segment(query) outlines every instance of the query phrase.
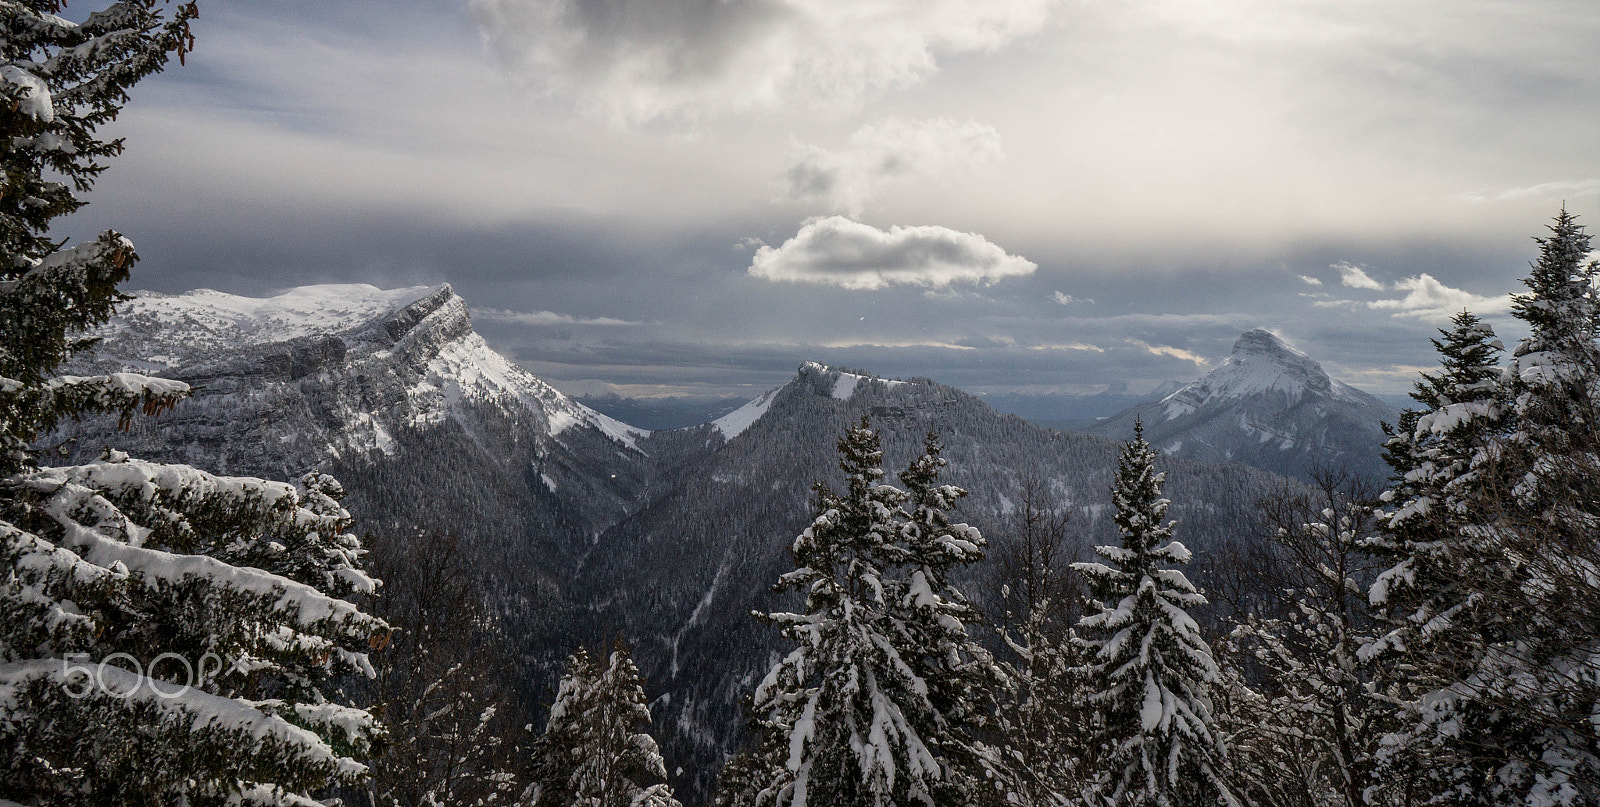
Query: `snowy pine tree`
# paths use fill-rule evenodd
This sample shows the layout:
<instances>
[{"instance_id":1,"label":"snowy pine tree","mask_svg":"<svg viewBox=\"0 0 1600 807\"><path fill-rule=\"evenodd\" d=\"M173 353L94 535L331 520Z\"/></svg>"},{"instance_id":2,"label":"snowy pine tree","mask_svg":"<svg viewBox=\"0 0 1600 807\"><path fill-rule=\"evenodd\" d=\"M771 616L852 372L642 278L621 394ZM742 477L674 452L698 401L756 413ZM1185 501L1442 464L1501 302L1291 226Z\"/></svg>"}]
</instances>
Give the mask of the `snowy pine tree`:
<instances>
[{"instance_id":1,"label":"snowy pine tree","mask_svg":"<svg viewBox=\"0 0 1600 807\"><path fill-rule=\"evenodd\" d=\"M1497 730L1480 722L1464 722L1451 735L1440 733L1422 712L1426 698L1467 676L1491 636L1505 632L1494 625L1510 616L1489 605L1481 595L1483 581L1512 574L1499 540L1483 528L1497 451L1492 448L1502 434L1507 410L1497 361L1501 347L1491 328L1469 312L1462 312L1432 342L1440 357L1440 370L1419 379L1412 397L1424 408L1406 411L1385 448L1394 476L1378 518L1381 532L1368 541L1369 548L1390 564L1369 589L1368 600L1383 623L1380 634L1362 648L1358 657L1371 669L1403 670L1405 675L1391 675L1391 698L1405 705L1399 720L1404 728L1390 735L1377 759L1382 771L1378 778L1392 785L1400 781L1415 792L1471 794L1489 773L1480 769L1477 733Z\"/></svg>"},{"instance_id":2,"label":"snowy pine tree","mask_svg":"<svg viewBox=\"0 0 1600 807\"><path fill-rule=\"evenodd\" d=\"M889 637L917 678L925 683L934 718L921 735L942 766L941 803L954 798L969 804L1006 790L1008 764L978 738L980 731L997 728L998 697L1007 686L1001 669L990 653L971 636L967 627L983 621L980 613L950 578L953 571L984 559L985 540L978 529L964 523L952 523L949 512L967 491L938 481L941 471L947 464L935 433L925 436L922 454L898 475L906 494L899 515L899 541L883 548L904 554L885 586L891 591L888 625L896 629Z\"/></svg>"},{"instance_id":3,"label":"snowy pine tree","mask_svg":"<svg viewBox=\"0 0 1600 807\"><path fill-rule=\"evenodd\" d=\"M1600 697L1600 577L1600 547L1594 539L1600 518L1600 443L1594 435L1600 389L1593 263L1587 263L1589 236L1564 209L1551 227L1513 311L1532 331L1515 349L1511 367L1490 393L1471 383L1463 394L1444 384L1435 411L1419 416L1412 444L1404 452L1412 467L1397 484L1384 546L1399 560L1372 588L1372 600L1386 606L1395 629L1370 648L1370 655L1397 654L1416 674L1415 692L1401 702L1403 727L1388 740L1390 768L1415 773L1417 795L1437 803L1481 805L1589 805L1600 803L1600 749L1591 720ZM1459 376L1464 361L1446 353L1444 379Z\"/></svg>"},{"instance_id":4,"label":"snowy pine tree","mask_svg":"<svg viewBox=\"0 0 1600 807\"><path fill-rule=\"evenodd\" d=\"M1481 491L1495 504L1484 523L1467 529L1499 545L1510 573L1483 574L1478 568L1470 579L1475 591L1500 618L1469 673L1433 699L1425 717L1457 721L1465 713L1488 731L1489 743L1474 756L1489 781L1480 787L1495 804L1600 805L1600 741L1593 722L1600 699L1600 469L1600 442L1594 430L1600 419L1600 351L1597 336L1596 263L1589 261L1590 237L1564 208L1539 243L1540 254L1512 313L1528 324L1531 334L1517 345L1505 381L1510 425L1498 452L1483 452L1497 486Z\"/></svg>"},{"instance_id":5,"label":"snowy pine tree","mask_svg":"<svg viewBox=\"0 0 1600 807\"><path fill-rule=\"evenodd\" d=\"M41 469L28 446L62 419L101 412L157 414L187 393L187 385L126 373L90 378L55 375L61 360L86 345L84 332L106 321L121 296L116 288L137 259L130 242L112 231L74 248L61 248L48 232L50 221L72 211L121 142L97 140L95 129L115 117L132 85L187 48L194 7L141 0L114 3L76 24L54 15L59 2L0 3L0 89L7 111L0 119L0 153L7 189L0 197L0 798L26 804L213 805L305 805L313 791L360 780L366 769L355 759L370 752L383 731L368 712L339 705L338 679L373 672L365 651L387 639L388 627L343 599L376 587L359 566L361 552L335 480L314 472L291 484L215 476L189 467L147 464L110 450L99 463Z\"/></svg>"},{"instance_id":6,"label":"snowy pine tree","mask_svg":"<svg viewBox=\"0 0 1600 807\"><path fill-rule=\"evenodd\" d=\"M646 731L651 720L639 673L627 648L619 641L604 664L597 663L582 649L570 657L543 735L535 743L534 781L529 794L528 807L680 807L669 786L659 781L666 778L665 764L652 737Z\"/></svg>"},{"instance_id":7,"label":"snowy pine tree","mask_svg":"<svg viewBox=\"0 0 1600 807\"><path fill-rule=\"evenodd\" d=\"M1121 452L1113 496L1122 545L1095 547L1104 561L1073 564L1089 582L1092 612L1078 622L1090 662L1079 672L1087 678L1096 717L1094 743L1103 753L1091 791L1091 803L1169 807L1237 804L1226 780L1224 749L1213 725L1209 689L1218 679L1218 669L1209 647L1186 610L1207 601L1173 564L1188 563L1192 554L1180 543L1171 539L1175 522L1163 522L1169 502L1160 496L1164 475L1155 471L1156 452L1142 437L1142 424L1136 423L1134 439Z\"/></svg>"},{"instance_id":8,"label":"snowy pine tree","mask_svg":"<svg viewBox=\"0 0 1600 807\"><path fill-rule=\"evenodd\" d=\"M784 807L972 803L981 787L983 749L974 743L964 705L947 703L955 697L985 698L972 690L974 680L988 673L967 665L987 663L972 649L960 621L971 609L943 577L950 566L978 556L982 540L970 526L950 524L943 511L959 492L937 484L938 454L926 454L906 472L921 499L883 483L881 441L864 420L838 443L848 487L841 496L818 484L817 516L792 546L798 567L781 578L779 588L806 592L806 612L768 615L797 646L772 668L753 695L759 729L777 737L765 745L783 756L777 777L760 792L757 803ZM927 674L948 675L950 680L931 682ZM952 709L949 720L934 699Z\"/></svg>"}]
</instances>

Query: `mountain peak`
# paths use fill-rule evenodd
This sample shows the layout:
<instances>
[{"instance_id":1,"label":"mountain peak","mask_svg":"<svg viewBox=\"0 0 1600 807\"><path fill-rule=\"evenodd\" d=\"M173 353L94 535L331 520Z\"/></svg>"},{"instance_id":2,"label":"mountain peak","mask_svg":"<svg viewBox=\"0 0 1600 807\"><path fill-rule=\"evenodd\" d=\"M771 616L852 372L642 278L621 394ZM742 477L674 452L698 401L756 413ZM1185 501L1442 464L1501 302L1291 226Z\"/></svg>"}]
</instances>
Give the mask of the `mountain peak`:
<instances>
[{"instance_id":1,"label":"mountain peak","mask_svg":"<svg viewBox=\"0 0 1600 807\"><path fill-rule=\"evenodd\" d=\"M1281 337L1266 329L1254 329L1244 333L1236 340L1231 354L1224 364L1203 377L1166 397L1166 418L1170 420L1214 402L1275 393L1287 397L1291 406L1309 393L1343 398L1343 385L1336 385L1316 360L1287 344Z\"/></svg>"},{"instance_id":2,"label":"mountain peak","mask_svg":"<svg viewBox=\"0 0 1600 807\"><path fill-rule=\"evenodd\" d=\"M1126 440L1135 419L1143 419L1147 441L1168 453L1216 462L1244 462L1271 471L1304 477L1317 465L1346 468L1379 478L1386 471L1378 450L1384 440L1379 422L1394 419L1392 408L1363 392L1330 378L1318 362L1268 330L1254 329L1239 335L1227 360L1207 374L1158 401L1135 406L1094 426L1093 432Z\"/></svg>"},{"instance_id":3,"label":"mountain peak","mask_svg":"<svg viewBox=\"0 0 1600 807\"><path fill-rule=\"evenodd\" d=\"M1287 344L1282 338L1269 330L1257 328L1243 333L1234 343L1231 356L1264 356L1273 357L1287 363L1304 363L1317 364L1309 356Z\"/></svg>"}]
</instances>

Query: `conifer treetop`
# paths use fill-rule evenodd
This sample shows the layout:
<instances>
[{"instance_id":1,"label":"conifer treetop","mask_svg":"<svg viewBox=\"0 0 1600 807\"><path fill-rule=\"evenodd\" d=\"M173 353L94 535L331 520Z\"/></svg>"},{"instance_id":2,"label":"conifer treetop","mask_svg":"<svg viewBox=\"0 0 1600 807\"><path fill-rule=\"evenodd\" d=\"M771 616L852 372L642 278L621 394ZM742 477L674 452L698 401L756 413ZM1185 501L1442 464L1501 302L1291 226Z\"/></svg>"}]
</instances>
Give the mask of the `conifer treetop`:
<instances>
[{"instance_id":1,"label":"conifer treetop","mask_svg":"<svg viewBox=\"0 0 1600 807\"><path fill-rule=\"evenodd\" d=\"M1097 715L1095 744L1109 749L1092 791L1109 804L1174 806L1237 803L1226 781L1222 737L1214 730L1208 689L1219 677L1218 665L1187 609L1207 602L1182 572L1168 566L1189 562L1192 553L1171 537L1176 523L1163 520L1169 502L1160 495L1164 475L1154 470L1157 454L1143 438L1142 424L1136 423L1134 437L1121 452L1113 495L1122 545L1096 547L1103 561L1072 564L1086 578L1092 597L1089 614L1078 621L1089 662L1075 673L1085 677Z\"/></svg>"}]
</instances>

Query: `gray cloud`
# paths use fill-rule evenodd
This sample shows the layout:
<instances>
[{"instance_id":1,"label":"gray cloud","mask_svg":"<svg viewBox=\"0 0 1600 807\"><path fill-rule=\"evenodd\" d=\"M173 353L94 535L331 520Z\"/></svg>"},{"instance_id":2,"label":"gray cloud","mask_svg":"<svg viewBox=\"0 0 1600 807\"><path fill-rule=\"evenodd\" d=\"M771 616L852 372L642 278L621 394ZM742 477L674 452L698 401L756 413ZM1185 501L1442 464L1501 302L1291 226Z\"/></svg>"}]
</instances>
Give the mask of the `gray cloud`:
<instances>
[{"instance_id":1,"label":"gray cloud","mask_svg":"<svg viewBox=\"0 0 1600 807\"><path fill-rule=\"evenodd\" d=\"M851 134L843 148L832 150L801 144L791 153L788 168L783 177L783 193L790 199L805 201L820 200L832 211L858 217L869 202L885 185L920 178L947 179L1004 157L999 133L991 126L971 120L961 121L944 118L909 120L889 117L861 127Z\"/></svg>"},{"instance_id":2,"label":"gray cloud","mask_svg":"<svg viewBox=\"0 0 1600 807\"><path fill-rule=\"evenodd\" d=\"M747 273L767 280L831 285L854 290L878 289L895 284L945 288L955 283L991 284L1003 278L1032 274L1038 266L1027 259L1011 255L982 236L937 226L893 226L886 231L839 216L808 220L795 236L776 248L764 245L756 253Z\"/></svg>"},{"instance_id":3,"label":"gray cloud","mask_svg":"<svg viewBox=\"0 0 1600 807\"><path fill-rule=\"evenodd\" d=\"M471 11L496 54L512 74L544 92L573 98L582 109L624 126L672 117L700 118L754 109L770 109L796 102L850 101L876 90L914 85L935 71L938 55L993 49L1041 27L1054 0L880 0L868 4L849 0L614 0L606 3L571 0L471 0Z\"/></svg>"}]
</instances>

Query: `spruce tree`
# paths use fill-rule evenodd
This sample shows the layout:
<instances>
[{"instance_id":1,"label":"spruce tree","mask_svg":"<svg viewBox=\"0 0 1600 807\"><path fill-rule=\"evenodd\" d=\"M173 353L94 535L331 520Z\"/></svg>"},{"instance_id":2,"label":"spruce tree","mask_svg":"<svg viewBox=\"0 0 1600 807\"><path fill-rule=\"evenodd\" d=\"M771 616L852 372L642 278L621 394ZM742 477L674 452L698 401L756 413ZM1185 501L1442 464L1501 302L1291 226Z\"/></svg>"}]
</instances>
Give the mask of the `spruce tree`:
<instances>
[{"instance_id":1,"label":"spruce tree","mask_svg":"<svg viewBox=\"0 0 1600 807\"><path fill-rule=\"evenodd\" d=\"M618 640L605 663L596 663L582 648L569 658L544 734L535 742L534 777L528 800L529 807L679 807L669 786L660 781L666 778L665 764L654 740L646 731L651 720L639 673L626 646Z\"/></svg>"},{"instance_id":2,"label":"spruce tree","mask_svg":"<svg viewBox=\"0 0 1600 807\"><path fill-rule=\"evenodd\" d=\"M1402 781L1416 792L1473 794L1489 774L1484 739L1500 730L1492 721L1468 720L1450 735L1435 731L1437 693L1466 678L1492 638L1506 632L1500 624L1509 616L1482 598L1485 581L1513 574L1499 540L1484 529L1489 505L1487 491L1495 485L1492 447L1503 435L1508 410L1497 360L1502 347L1490 327L1469 312L1461 312L1433 343L1440 358L1440 370L1419 379L1411 396L1423 407L1405 412L1385 449L1394 474L1377 519L1381 532L1368 541L1368 547L1389 564L1369 588L1368 599L1381 623L1381 633L1360 650L1360 659L1372 669L1404 671L1404 675L1386 675L1395 688L1388 697L1404 705L1395 730L1378 756L1379 779L1391 784ZM1464 803L1475 803L1475 797L1464 795Z\"/></svg>"},{"instance_id":3,"label":"spruce tree","mask_svg":"<svg viewBox=\"0 0 1600 807\"><path fill-rule=\"evenodd\" d=\"M1461 709L1486 713L1493 720L1488 750L1478 755L1493 763L1485 790L1496 803L1600 804L1600 742L1592 722L1600 696L1600 575L1600 442L1594 431L1600 420L1600 348L1597 344L1596 264L1588 259L1591 237L1564 208L1539 243L1540 253L1512 312L1530 327L1530 334L1516 346L1504 386L1509 403L1509 428L1498 452L1484 459L1498 485L1483 491L1494 505L1487 519L1471 531L1499 544L1508 573L1473 576L1476 592L1501 619L1469 675L1453 685L1432 713L1450 719Z\"/></svg>"},{"instance_id":4,"label":"spruce tree","mask_svg":"<svg viewBox=\"0 0 1600 807\"><path fill-rule=\"evenodd\" d=\"M888 561L903 556L888 584L892 592L887 624L896 630L889 637L917 678L927 683L927 699L933 710L929 724L918 729L941 765L940 803L972 803L1007 790L1010 777L1002 756L979 740L980 732L997 730L998 697L1007 684L993 655L970 634L968 626L982 622L982 615L950 578L953 572L983 559L986 542L977 527L951 521L950 511L968 491L938 481L946 464L936 433L925 436L923 450L898 477L907 494L899 512L899 541L885 546Z\"/></svg>"},{"instance_id":5,"label":"spruce tree","mask_svg":"<svg viewBox=\"0 0 1600 807\"><path fill-rule=\"evenodd\" d=\"M1079 672L1086 677L1095 714L1094 746L1104 750L1090 800L1122 807L1187 807L1237 803L1226 780L1223 745L1213 725L1209 688L1218 681L1219 668L1188 609L1206 604L1206 599L1173 564L1187 563L1193 555L1180 543L1171 539L1176 522L1163 522L1169 502L1160 495L1165 475L1155 471L1156 452L1142 437L1142 424L1136 421L1134 438L1121 451L1113 495L1121 546L1095 547L1104 561L1073 564L1085 576L1091 595L1091 612L1078 622L1089 661Z\"/></svg>"},{"instance_id":6,"label":"spruce tree","mask_svg":"<svg viewBox=\"0 0 1600 807\"><path fill-rule=\"evenodd\" d=\"M1600 548L1594 538L1600 518L1600 443L1594 434L1600 375L1596 346L1595 265L1586 262L1590 238L1564 209L1552 225L1512 312L1531 328L1492 392L1440 390L1435 411L1420 415L1408 454L1415 466L1397 483L1383 543L1399 562L1372 587L1372 600L1387 607L1394 629L1371 648L1370 655L1395 654L1415 673L1414 690L1400 702L1403 727L1388 740L1391 768L1416 771L1418 796L1444 805L1600 804L1600 750L1591 719L1600 696L1600 595ZM1461 360L1446 353L1444 378L1460 375Z\"/></svg>"},{"instance_id":7,"label":"spruce tree","mask_svg":"<svg viewBox=\"0 0 1600 807\"><path fill-rule=\"evenodd\" d=\"M964 783L949 781L935 744L928 742L939 721L930 682L918 674L923 649L903 646L905 632L894 622L911 588L894 585L893 567L911 559L897 514L907 498L903 491L883 483L881 440L864 419L839 441L840 466L846 477L846 491L836 495L824 483L817 486L816 517L792 545L797 568L781 577L778 588L805 591L806 613L776 613L765 617L778 625L795 647L771 669L754 694L753 705L761 731L777 736L766 744L784 756L778 775L758 796L757 804L785 807L937 805L942 794ZM941 609L940 596L926 579L909 604L933 615ZM932 558L923 570L936 569L942 561Z\"/></svg>"},{"instance_id":8,"label":"spruce tree","mask_svg":"<svg viewBox=\"0 0 1600 807\"><path fill-rule=\"evenodd\" d=\"M192 468L144 463L112 450L90 466L42 468L29 446L63 419L94 413L155 415L182 399L187 385L128 373L94 377L60 376L56 370L123 297L116 289L138 259L129 240L112 231L70 249L48 234L51 221L74 210L121 142L99 139L95 130L115 117L133 84L187 50L195 7L142 0L115 2L75 24L56 15L60 2L26 1L0 4L0 162L6 187L0 195L0 799L32 805L306 804L312 792L358 781L383 731L370 713L340 704L339 680L373 673L366 651L385 642L389 628L345 600L377 586L360 568L361 549L335 480L313 471L292 484L216 476Z\"/></svg>"}]
</instances>

